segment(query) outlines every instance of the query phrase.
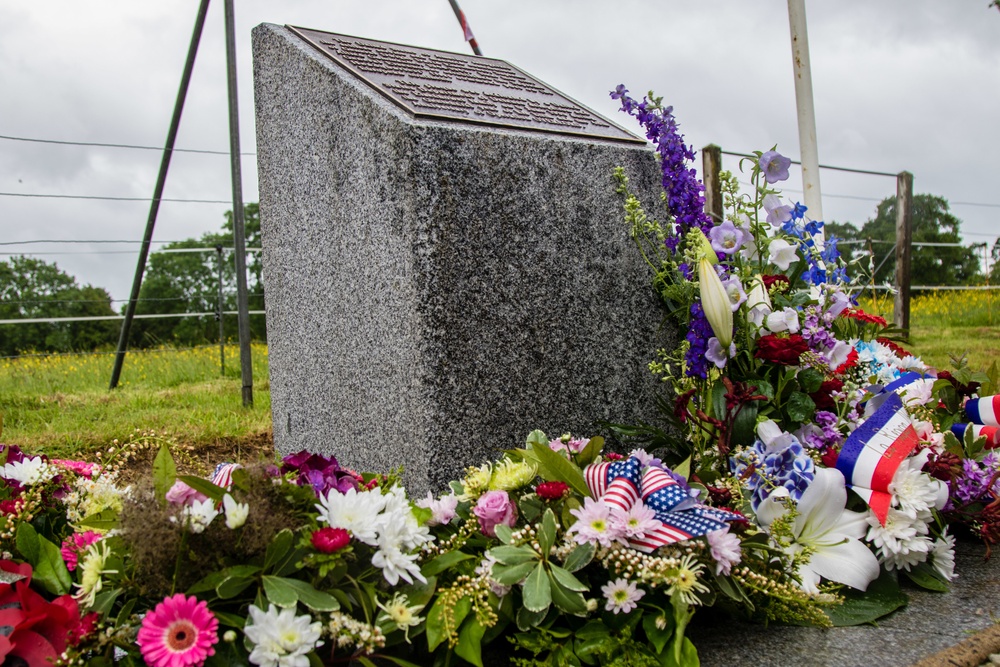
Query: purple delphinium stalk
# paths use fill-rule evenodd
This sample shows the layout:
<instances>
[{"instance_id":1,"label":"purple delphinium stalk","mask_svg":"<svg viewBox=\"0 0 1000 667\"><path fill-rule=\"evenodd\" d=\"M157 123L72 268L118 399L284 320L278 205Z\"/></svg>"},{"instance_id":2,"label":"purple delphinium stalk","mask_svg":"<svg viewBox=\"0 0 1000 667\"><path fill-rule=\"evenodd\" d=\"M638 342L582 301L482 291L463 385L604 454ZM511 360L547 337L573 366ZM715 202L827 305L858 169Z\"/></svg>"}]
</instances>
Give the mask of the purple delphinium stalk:
<instances>
[{"instance_id":1,"label":"purple delphinium stalk","mask_svg":"<svg viewBox=\"0 0 1000 667\"><path fill-rule=\"evenodd\" d=\"M695 169L689 167L687 162L695 158L695 150L685 144L683 136L678 132L678 125L672 114L672 107L660 108L645 97L641 103L630 97L624 86L620 84L611 94L612 99L621 100L621 109L638 120L645 127L647 137L654 145L661 159L662 184L667 196L667 210L678 226L677 236L668 236L664 244L673 253L685 233L693 227L699 228L707 235L714 225L704 208L703 184L697 179Z\"/></svg>"},{"instance_id":2,"label":"purple delphinium stalk","mask_svg":"<svg viewBox=\"0 0 1000 667\"><path fill-rule=\"evenodd\" d=\"M709 339L713 337L713 331L705 315L700 302L694 302L690 309L691 318L686 339L690 345L685 357L687 369L686 374L690 377L697 377L706 380L708 367L706 354Z\"/></svg>"}]
</instances>

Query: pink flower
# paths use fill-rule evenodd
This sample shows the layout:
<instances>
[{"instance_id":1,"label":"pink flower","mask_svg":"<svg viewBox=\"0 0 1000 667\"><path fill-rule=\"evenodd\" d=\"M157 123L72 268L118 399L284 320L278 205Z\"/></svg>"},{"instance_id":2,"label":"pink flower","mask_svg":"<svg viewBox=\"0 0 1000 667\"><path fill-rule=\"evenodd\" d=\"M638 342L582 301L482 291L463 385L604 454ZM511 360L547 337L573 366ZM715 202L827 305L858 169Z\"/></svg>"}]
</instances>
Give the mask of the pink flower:
<instances>
[{"instance_id":1,"label":"pink flower","mask_svg":"<svg viewBox=\"0 0 1000 667\"><path fill-rule=\"evenodd\" d=\"M435 499L432 493L428 492L427 497L416 500L416 505L420 507L430 509L432 513L432 517L427 523L428 526L446 525L455 517L458 501L458 497L453 494L442 496L441 498Z\"/></svg>"},{"instance_id":2,"label":"pink flower","mask_svg":"<svg viewBox=\"0 0 1000 667\"><path fill-rule=\"evenodd\" d=\"M61 554L69 571L73 571L77 568L79 554L87 550L88 547L100 540L102 536L98 533L93 531L86 531L83 533L77 533L72 535L61 543Z\"/></svg>"},{"instance_id":3,"label":"pink flower","mask_svg":"<svg viewBox=\"0 0 1000 667\"><path fill-rule=\"evenodd\" d=\"M52 459L50 462L55 465L69 471L84 477L90 478L101 470L101 466L95 463L73 460Z\"/></svg>"},{"instance_id":4,"label":"pink flower","mask_svg":"<svg viewBox=\"0 0 1000 667\"><path fill-rule=\"evenodd\" d=\"M313 532L311 539L312 546L318 551L325 554L331 554L336 552L348 545L351 539L350 532L344 528L324 527Z\"/></svg>"},{"instance_id":5,"label":"pink flower","mask_svg":"<svg viewBox=\"0 0 1000 667\"><path fill-rule=\"evenodd\" d=\"M144 617L136 641L147 664L153 667L200 667L208 657L215 654L214 646L218 641L217 629L218 621L205 602L179 593L166 598Z\"/></svg>"},{"instance_id":6,"label":"pink flower","mask_svg":"<svg viewBox=\"0 0 1000 667\"><path fill-rule=\"evenodd\" d=\"M485 492L478 500L473 512L478 517L481 532L488 537L495 537L495 526L502 524L513 528L517 518L517 510L506 491L498 490Z\"/></svg>"},{"instance_id":7,"label":"pink flower","mask_svg":"<svg viewBox=\"0 0 1000 667\"><path fill-rule=\"evenodd\" d=\"M612 582L609 582L601 588L606 600L605 609L616 613L628 613L637 607L637 602L645 595L645 591L637 588L636 584L623 578L619 578Z\"/></svg>"},{"instance_id":8,"label":"pink flower","mask_svg":"<svg viewBox=\"0 0 1000 667\"><path fill-rule=\"evenodd\" d=\"M624 543L622 522L613 521L612 514L612 507L601 500L596 501L589 497L584 500L584 507L569 512L579 520L571 526L568 532L574 533L574 541L581 544L588 542L599 544L607 548L614 542Z\"/></svg>"},{"instance_id":9,"label":"pink flower","mask_svg":"<svg viewBox=\"0 0 1000 667\"><path fill-rule=\"evenodd\" d=\"M728 527L706 533L711 555L716 564L715 575L730 575L732 566L739 563L742 557L740 538L730 532Z\"/></svg>"},{"instance_id":10,"label":"pink flower","mask_svg":"<svg viewBox=\"0 0 1000 667\"><path fill-rule=\"evenodd\" d=\"M589 443L589 439L575 438L577 439L569 439L567 443L560 439L550 440L549 445L551 449L555 451L566 452L570 454L579 454Z\"/></svg>"},{"instance_id":11,"label":"pink flower","mask_svg":"<svg viewBox=\"0 0 1000 667\"><path fill-rule=\"evenodd\" d=\"M166 492L166 500L172 504L177 505L188 505L195 501L203 501L207 500L207 496L199 492L180 480L176 480L172 487Z\"/></svg>"}]
</instances>

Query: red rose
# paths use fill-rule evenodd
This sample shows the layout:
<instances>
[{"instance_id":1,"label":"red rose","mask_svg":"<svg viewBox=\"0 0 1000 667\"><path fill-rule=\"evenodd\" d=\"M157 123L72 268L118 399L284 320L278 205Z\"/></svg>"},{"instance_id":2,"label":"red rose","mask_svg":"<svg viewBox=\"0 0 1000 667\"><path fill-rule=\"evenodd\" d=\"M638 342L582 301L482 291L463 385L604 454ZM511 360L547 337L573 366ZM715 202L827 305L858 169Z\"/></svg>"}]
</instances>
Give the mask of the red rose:
<instances>
[{"instance_id":1,"label":"red rose","mask_svg":"<svg viewBox=\"0 0 1000 667\"><path fill-rule=\"evenodd\" d=\"M834 468L839 457L839 451L833 447L829 447L821 453L821 460L824 466L828 468Z\"/></svg>"},{"instance_id":2,"label":"red rose","mask_svg":"<svg viewBox=\"0 0 1000 667\"><path fill-rule=\"evenodd\" d=\"M808 351L809 345L800 334L793 334L786 337L780 337L775 334L768 334L758 339L754 356L764 361L785 365L797 365L802 354Z\"/></svg>"},{"instance_id":3,"label":"red rose","mask_svg":"<svg viewBox=\"0 0 1000 667\"><path fill-rule=\"evenodd\" d=\"M568 492L569 488L566 483L559 481L550 481L541 483L536 488L536 492L539 497L545 500L556 500L561 498Z\"/></svg>"},{"instance_id":4,"label":"red rose","mask_svg":"<svg viewBox=\"0 0 1000 667\"><path fill-rule=\"evenodd\" d=\"M810 395L814 402L818 410L823 410L832 412L835 411L836 405L832 394L843 389L844 383L838 379L831 379L823 382L818 390Z\"/></svg>"},{"instance_id":5,"label":"red rose","mask_svg":"<svg viewBox=\"0 0 1000 667\"><path fill-rule=\"evenodd\" d=\"M348 545L351 539L350 533L344 528L324 527L314 532L311 537L311 545L318 551L325 554L331 554L336 552Z\"/></svg>"}]
</instances>

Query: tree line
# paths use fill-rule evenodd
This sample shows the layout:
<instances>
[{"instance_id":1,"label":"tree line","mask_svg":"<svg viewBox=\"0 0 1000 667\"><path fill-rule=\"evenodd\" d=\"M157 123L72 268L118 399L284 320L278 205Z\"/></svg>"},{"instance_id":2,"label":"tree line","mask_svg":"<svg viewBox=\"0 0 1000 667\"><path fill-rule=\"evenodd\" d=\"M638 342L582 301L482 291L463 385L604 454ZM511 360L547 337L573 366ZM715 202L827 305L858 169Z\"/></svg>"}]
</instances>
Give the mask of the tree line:
<instances>
[{"instance_id":1,"label":"tree line","mask_svg":"<svg viewBox=\"0 0 1000 667\"><path fill-rule=\"evenodd\" d=\"M218 310L219 282L219 256L217 252L178 253L169 251L197 248L222 248L223 311L237 311L236 280L232 211L227 211L221 231L168 244L149 255L136 307L136 314L214 313ZM38 319L122 315L125 310L125 303L117 313L107 289L87 284L83 286L53 263L26 256L17 256L0 262L0 319ZM26 353L53 353L116 348L121 329L121 320L46 322L0 325L0 356L13 356ZM135 319L130 330L130 347L189 346L219 342L219 325L215 316L181 318ZM264 309L264 291L260 253L248 253L248 301L250 311ZM246 246L260 248L260 224L258 203L247 203L244 208ZM252 338L266 340L263 314L250 317ZM227 320L227 337L236 337L235 317Z\"/></svg>"}]
</instances>

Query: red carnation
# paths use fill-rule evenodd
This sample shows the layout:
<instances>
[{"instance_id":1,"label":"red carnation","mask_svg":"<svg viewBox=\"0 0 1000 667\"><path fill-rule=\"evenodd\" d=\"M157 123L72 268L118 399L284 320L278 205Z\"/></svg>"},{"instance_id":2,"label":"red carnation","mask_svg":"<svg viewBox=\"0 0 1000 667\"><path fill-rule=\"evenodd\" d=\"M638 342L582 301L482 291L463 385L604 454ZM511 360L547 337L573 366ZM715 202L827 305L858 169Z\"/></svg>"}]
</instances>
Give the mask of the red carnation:
<instances>
[{"instance_id":1,"label":"red carnation","mask_svg":"<svg viewBox=\"0 0 1000 667\"><path fill-rule=\"evenodd\" d=\"M810 395L814 402L818 410L835 411L836 406L833 393L838 392L843 389L844 383L838 379L830 379L822 382L819 389Z\"/></svg>"},{"instance_id":2,"label":"red carnation","mask_svg":"<svg viewBox=\"0 0 1000 667\"><path fill-rule=\"evenodd\" d=\"M829 447L823 451L821 455L821 461L826 468L831 468L835 467L839 456L839 450L833 447Z\"/></svg>"},{"instance_id":3,"label":"red carnation","mask_svg":"<svg viewBox=\"0 0 1000 667\"><path fill-rule=\"evenodd\" d=\"M852 348L849 353L845 362L838 367L834 372L838 375L842 375L849 369L855 367L859 356L856 349Z\"/></svg>"},{"instance_id":4,"label":"red carnation","mask_svg":"<svg viewBox=\"0 0 1000 667\"><path fill-rule=\"evenodd\" d=\"M536 492L539 497L545 500L556 500L561 498L568 492L569 488L566 483L559 481L547 481L539 484L536 488Z\"/></svg>"},{"instance_id":5,"label":"red carnation","mask_svg":"<svg viewBox=\"0 0 1000 667\"><path fill-rule=\"evenodd\" d=\"M764 361L785 365L797 365L802 354L808 351L809 345L800 334L793 334L786 337L780 337L775 334L768 334L758 339L754 356Z\"/></svg>"},{"instance_id":6,"label":"red carnation","mask_svg":"<svg viewBox=\"0 0 1000 667\"><path fill-rule=\"evenodd\" d=\"M913 355L898 344L891 340L883 337L877 337L877 342L889 348L901 359L911 356Z\"/></svg>"},{"instance_id":7,"label":"red carnation","mask_svg":"<svg viewBox=\"0 0 1000 667\"><path fill-rule=\"evenodd\" d=\"M867 313L859 308L852 308L843 311L843 315L851 319L855 319L867 323L876 324L882 327L887 327L887 322L883 317Z\"/></svg>"},{"instance_id":8,"label":"red carnation","mask_svg":"<svg viewBox=\"0 0 1000 667\"><path fill-rule=\"evenodd\" d=\"M311 539L312 546L318 551L325 554L331 554L336 552L348 545L351 539L350 533L344 528L324 527L313 532Z\"/></svg>"}]
</instances>

